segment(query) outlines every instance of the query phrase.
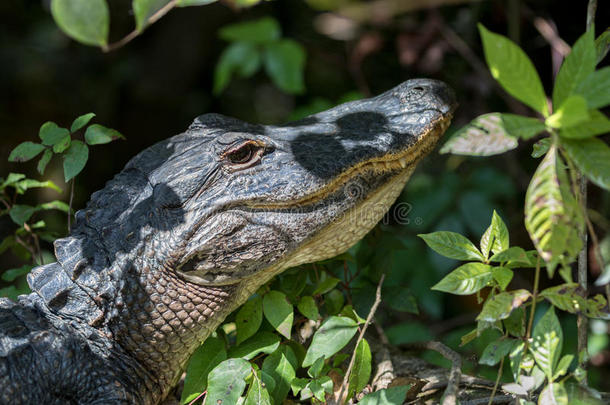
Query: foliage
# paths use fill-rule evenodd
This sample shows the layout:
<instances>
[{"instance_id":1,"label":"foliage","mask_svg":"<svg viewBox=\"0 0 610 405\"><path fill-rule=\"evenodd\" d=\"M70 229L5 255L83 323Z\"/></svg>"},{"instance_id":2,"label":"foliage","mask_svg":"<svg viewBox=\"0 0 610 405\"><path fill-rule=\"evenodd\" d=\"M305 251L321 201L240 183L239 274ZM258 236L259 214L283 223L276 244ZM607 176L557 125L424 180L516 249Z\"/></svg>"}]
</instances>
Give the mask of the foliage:
<instances>
[{"instance_id":1,"label":"foliage","mask_svg":"<svg viewBox=\"0 0 610 405\"><path fill-rule=\"evenodd\" d=\"M50 210L58 210L71 216L72 207L59 199L34 205L18 204L16 199L32 188L44 188L59 192L63 191L50 180L42 181L26 178L26 174L10 173L5 180L0 177L0 218L7 214L17 227L11 235L5 237L0 244L0 254L9 249L21 260L32 263L13 269L4 270L2 280L16 283L17 278L21 279L36 265L41 265L46 263L39 241L52 242L58 237L57 233L49 231L44 220L34 220L37 214ZM14 162L26 162L43 153L37 164L37 170L42 176L53 156L58 155L63 157L64 180L74 182L74 177L80 173L86 164L89 156L89 145L105 144L117 139L125 139L118 131L96 124L87 126L95 114L89 113L78 117L71 123L70 130L59 126L53 122L46 122L40 127L39 136L41 144L29 141L23 142L13 149L7 160ZM15 299L18 295L30 291L25 283L18 281L19 288L13 285L0 289L0 296L6 296ZM84 142L74 138L85 127Z\"/></svg>"},{"instance_id":2,"label":"foliage","mask_svg":"<svg viewBox=\"0 0 610 405\"><path fill-rule=\"evenodd\" d=\"M585 353L567 354L562 357L563 332L555 313L555 308L575 314L604 319L610 318L607 301L601 294L588 299L585 289L572 281L570 264L574 262L582 247L581 236L585 226L587 210L577 191L577 169L590 180L606 190L610 189L609 175L610 149L606 143L595 137L610 131L610 120L598 109L610 105L607 89L610 84L607 68L595 70L595 66L603 57L604 48L596 50L593 30L587 31L574 45L571 52L565 59L556 78L552 98L552 114L549 109L540 78L526 54L510 40L479 25L487 63L492 75L507 92L542 115L543 120L511 114L491 113L479 117L459 131L444 146L440 152L479 156L486 156L505 152L517 147L519 139L525 140L544 134L534 147L533 157L544 157L530 181L525 198L525 226L537 251L527 251L517 246L509 247L508 229L494 211L491 224L480 241L480 251L464 237L446 231L419 236L440 255L462 260L478 260L460 266L440 281L433 289L460 295L487 292L475 331L463 336L463 343L467 343L490 327L502 331L502 337L486 347L480 360L481 364L494 365L509 358L514 381L508 390L529 396L546 381L546 385L539 397L539 403L568 403L568 392L565 387L566 374L582 382L582 359ZM536 268L534 290L506 290L518 268ZM564 284L538 291L540 263L545 263L550 278L559 265ZM546 299L551 305L544 316L538 320L531 333L538 299ZM571 366L575 358L581 356L577 370ZM527 320L523 309L529 305L531 309Z\"/></svg>"}]
</instances>

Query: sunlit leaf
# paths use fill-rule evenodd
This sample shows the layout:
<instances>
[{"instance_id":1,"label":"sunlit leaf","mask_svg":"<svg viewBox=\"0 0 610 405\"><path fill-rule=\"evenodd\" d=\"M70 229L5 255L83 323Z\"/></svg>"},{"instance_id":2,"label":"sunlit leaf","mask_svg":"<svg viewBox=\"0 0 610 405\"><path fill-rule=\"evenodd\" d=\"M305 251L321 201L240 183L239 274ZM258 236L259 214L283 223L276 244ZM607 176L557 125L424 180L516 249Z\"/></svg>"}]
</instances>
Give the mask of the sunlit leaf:
<instances>
[{"instance_id":1,"label":"sunlit leaf","mask_svg":"<svg viewBox=\"0 0 610 405\"><path fill-rule=\"evenodd\" d=\"M274 328L281 334L290 340L291 329L294 316L292 304L289 303L284 293L275 290L267 293L263 299L263 312L265 317Z\"/></svg>"},{"instance_id":2,"label":"sunlit leaf","mask_svg":"<svg viewBox=\"0 0 610 405\"><path fill-rule=\"evenodd\" d=\"M492 270L493 279L497 282L501 290L504 291L512 280L514 275L512 270L506 267L494 267Z\"/></svg>"},{"instance_id":3,"label":"sunlit leaf","mask_svg":"<svg viewBox=\"0 0 610 405\"><path fill-rule=\"evenodd\" d=\"M596 59L596 52L594 42L594 35L593 30L589 30L578 39L572 48L571 52L565 59L557 75L553 91L553 105L555 109L560 108L570 95L575 94L576 90L595 69ZM590 106L589 108L598 108Z\"/></svg>"},{"instance_id":4,"label":"sunlit leaf","mask_svg":"<svg viewBox=\"0 0 610 405\"><path fill-rule=\"evenodd\" d=\"M538 119L524 116L506 113L501 113L501 119L505 129L510 135L524 139L529 139L545 131L546 127L544 123Z\"/></svg>"},{"instance_id":5,"label":"sunlit leaf","mask_svg":"<svg viewBox=\"0 0 610 405\"><path fill-rule=\"evenodd\" d=\"M274 388L268 387L269 391L274 403L277 404L281 404L290 390L292 381L295 377L295 368L289 360L289 356L294 355L291 351L290 347L282 346L273 353L264 359L261 370L264 373L273 380ZM265 374L263 374L263 380L268 385L265 379Z\"/></svg>"},{"instance_id":6,"label":"sunlit leaf","mask_svg":"<svg viewBox=\"0 0 610 405\"><path fill-rule=\"evenodd\" d=\"M109 29L109 12L107 4L105 0L52 0L51 5L51 12L57 24L67 35L80 42L87 45L98 46L106 46Z\"/></svg>"},{"instance_id":7,"label":"sunlit leaf","mask_svg":"<svg viewBox=\"0 0 610 405\"><path fill-rule=\"evenodd\" d=\"M238 400L244 391L246 384L245 378L251 373L251 367L249 362L240 358L230 358L218 364L215 368L211 370L208 376L208 385L206 398L206 402L210 404L236 404Z\"/></svg>"},{"instance_id":8,"label":"sunlit leaf","mask_svg":"<svg viewBox=\"0 0 610 405\"><path fill-rule=\"evenodd\" d=\"M488 285L493 278L492 267L489 265L481 263L466 263L456 269L446 276L438 283L431 288L434 290L441 291L459 295L470 295L480 290Z\"/></svg>"},{"instance_id":9,"label":"sunlit leaf","mask_svg":"<svg viewBox=\"0 0 610 405\"><path fill-rule=\"evenodd\" d=\"M484 49L486 61L492 75L502 86L511 95L545 116L548 114L548 110L545 93L538 75L531 61L519 46L504 36L490 32L482 24L478 25Z\"/></svg>"},{"instance_id":10,"label":"sunlit leaf","mask_svg":"<svg viewBox=\"0 0 610 405\"><path fill-rule=\"evenodd\" d=\"M538 404L551 405L568 405L568 395L563 383L555 382L549 384L541 391Z\"/></svg>"},{"instance_id":11,"label":"sunlit leaf","mask_svg":"<svg viewBox=\"0 0 610 405\"><path fill-rule=\"evenodd\" d=\"M123 135L114 129L108 128L98 124L93 124L86 129L85 136L86 143L90 145L105 144L117 139L125 139Z\"/></svg>"},{"instance_id":12,"label":"sunlit leaf","mask_svg":"<svg viewBox=\"0 0 610 405\"><path fill-rule=\"evenodd\" d=\"M610 66L608 66L591 73L590 73L588 77L576 87L575 92L576 93L584 97L590 109L602 108L610 104Z\"/></svg>"},{"instance_id":13,"label":"sunlit leaf","mask_svg":"<svg viewBox=\"0 0 610 405\"><path fill-rule=\"evenodd\" d=\"M332 316L327 319L315 333L313 337L312 342L308 349L303 363L303 367L307 367L313 364L315 360L322 356L329 358L343 348L352 338L356 333L358 329L358 325L353 319L340 316Z\"/></svg>"},{"instance_id":14,"label":"sunlit leaf","mask_svg":"<svg viewBox=\"0 0 610 405\"><path fill-rule=\"evenodd\" d=\"M542 259L546 262L549 275L553 274L555 268L558 263L571 263L581 248L580 231L585 226L581 211L571 189L564 165L554 145L540 164L531 181L526 194L525 213L525 224L531 238Z\"/></svg>"},{"instance_id":15,"label":"sunlit leaf","mask_svg":"<svg viewBox=\"0 0 610 405\"><path fill-rule=\"evenodd\" d=\"M517 138L509 134L503 124L500 113L490 113L479 116L468 124L457 131L443 146L440 150L440 153L450 153L459 155L480 156L489 156L503 153L513 149L518 146Z\"/></svg>"},{"instance_id":16,"label":"sunlit leaf","mask_svg":"<svg viewBox=\"0 0 610 405\"><path fill-rule=\"evenodd\" d=\"M565 99L565 100L553 115L549 116L544 122L549 126L555 128L566 128L573 127L590 119L589 118L587 104L584 98L579 95L571 95Z\"/></svg>"},{"instance_id":17,"label":"sunlit leaf","mask_svg":"<svg viewBox=\"0 0 610 405\"><path fill-rule=\"evenodd\" d=\"M604 114L597 110L589 110L589 119L575 126L568 128L563 128L559 133L561 137L573 139L583 139L610 132L610 120Z\"/></svg>"},{"instance_id":18,"label":"sunlit leaf","mask_svg":"<svg viewBox=\"0 0 610 405\"><path fill-rule=\"evenodd\" d=\"M358 403L360 405L402 405L406 398L407 393L411 387L411 385L401 385L379 390L363 397Z\"/></svg>"},{"instance_id":19,"label":"sunlit leaf","mask_svg":"<svg viewBox=\"0 0 610 405\"><path fill-rule=\"evenodd\" d=\"M508 318L513 310L519 307L530 298L531 294L526 290L521 289L508 292L501 292L488 299L483 306L483 307L476 319L479 321L494 322Z\"/></svg>"},{"instance_id":20,"label":"sunlit leaf","mask_svg":"<svg viewBox=\"0 0 610 405\"><path fill-rule=\"evenodd\" d=\"M458 260L484 260L482 253L478 250L476 246L465 237L458 233L445 231L440 231L427 234L419 234L418 236L423 239L430 248L443 256Z\"/></svg>"},{"instance_id":21,"label":"sunlit leaf","mask_svg":"<svg viewBox=\"0 0 610 405\"><path fill-rule=\"evenodd\" d=\"M563 333L558 319L555 314L554 307L551 306L547 311L543 317L539 319L534 328L532 337L533 341L530 350L537 364L545 374L549 381L552 381L553 374L561 353L563 341Z\"/></svg>"},{"instance_id":22,"label":"sunlit leaf","mask_svg":"<svg viewBox=\"0 0 610 405\"><path fill-rule=\"evenodd\" d=\"M271 398L266 386L262 382L260 375L262 373L258 372L251 383L244 401L243 405L271 405Z\"/></svg>"}]
</instances>

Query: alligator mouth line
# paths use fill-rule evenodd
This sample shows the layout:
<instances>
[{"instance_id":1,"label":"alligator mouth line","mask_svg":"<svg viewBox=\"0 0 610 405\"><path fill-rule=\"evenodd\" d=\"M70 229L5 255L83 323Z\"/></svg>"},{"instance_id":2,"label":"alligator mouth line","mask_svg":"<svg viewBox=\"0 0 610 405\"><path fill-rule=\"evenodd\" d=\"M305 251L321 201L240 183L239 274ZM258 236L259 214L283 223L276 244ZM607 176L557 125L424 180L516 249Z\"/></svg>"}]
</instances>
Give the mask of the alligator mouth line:
<instances>
[{"instance_id":1,"label":"alligator mouth line","mask_svg":"<svg viewBox=\"0 0 610 405\"><path fill-rule=\"evenodd\" d=\"M283 209L313 205L321 201L327 196L335 192L359 174L367 172L372 172L382 174L386 173L411 170L422 156L426 155L436 144L439 137L441 137L450 124L453 114L449 113L438 120L430 124L428 131L418 137L415 143L411 145L401 152L373 158L359 163L349 168L339 175L331 182L312 194L295 200L274 202L262 204L253 201L246 204L248 208L257 209Z\"/></svg>"}]
</instances>

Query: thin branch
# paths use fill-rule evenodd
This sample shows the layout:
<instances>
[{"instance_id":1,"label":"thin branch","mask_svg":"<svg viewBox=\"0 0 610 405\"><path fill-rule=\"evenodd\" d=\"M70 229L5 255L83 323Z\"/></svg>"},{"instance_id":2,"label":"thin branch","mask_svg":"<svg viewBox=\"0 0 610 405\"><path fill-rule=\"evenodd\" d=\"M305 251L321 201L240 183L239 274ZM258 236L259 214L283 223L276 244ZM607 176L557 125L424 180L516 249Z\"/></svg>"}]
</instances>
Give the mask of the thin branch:
<instances>
[{"instance_id":1,"label":"thin branch","mask_svg":"<svg viewBox=\"0 0 610 405\"><path fill-rule=\"evenodd\" d=\"M113 51L120 48L124 46L142 33L144 29L136 29L127 35L119 40L111 44L105 46L101 49L105 52ZM165 15L172 9L176 6L178 0L172 0L160 9L147 19L145 27L147 27L153 24Z\"/></svg>"},{"instance_id":2,"label":"thin branch","mask_svg":"<svg viewBox=\"0 0 610 405\"><path fill-rule=\"evenodd\" d=\"M504 358L503 356L500 362L498 374L489 400L488 405L492 405L493 404L493 400L497 391L502 374L504 363Z\"/></svg>"},{"instance_id":3,"label":"thin branch","mask_svg":"<svg viewBox=\"0 0 610 405\"><path fill-rule=\"evenodd\" d=\"M376 292L375 300L371 308L364 324L357 339L355 347L357 348L359 344L363 339L365 333L368 326L371 322L374 315L378 307L381 302L381 288L383 284L385 278L385 274L382 274ZM350 375L355 362L356 350L355 350L351 357L348 367L341 385L341 389L338 396L338 403L344 403L344 397L347 393L346 392L348 386L349 380Z\"/></svg>"},{"instance_id":4,"label":"thin branch","mask_svg":"<svg viewBox=\"0 0 610 405\"><path fill-rule=\"evenodd\" d=\"M533 323L536 307L540 275L540 257L537 258L535 276L533 290L533 296L532 305L525 338L525 342L524 353L528 353L529 340L530 340Z\"/></svg>"},{"instance_id":5,"label":"thin branch","mask_svg":"<svg viewBox=\"0 0 610 405\"><path fill-rule=\"evenodd\" d=\"M533 21L533 25L541 35L549 44L555 51L563 57L565 57L571 52L571 48L564 40L560 38L556 29L550 22L543 18L539 17L535 17Z\"/></svg>"},{"instance_id":6,"label":"thin branch","mask_svg":"<svg viewBox=\"0 0 610 405\"><path fill-rule=\"evenodd\" d=\"M74 188L75 178L71 178L71 188L69 200L68 220L68 234L70 233L71 225L72 208L74 192Z\"/></svg>"}]
</instances>

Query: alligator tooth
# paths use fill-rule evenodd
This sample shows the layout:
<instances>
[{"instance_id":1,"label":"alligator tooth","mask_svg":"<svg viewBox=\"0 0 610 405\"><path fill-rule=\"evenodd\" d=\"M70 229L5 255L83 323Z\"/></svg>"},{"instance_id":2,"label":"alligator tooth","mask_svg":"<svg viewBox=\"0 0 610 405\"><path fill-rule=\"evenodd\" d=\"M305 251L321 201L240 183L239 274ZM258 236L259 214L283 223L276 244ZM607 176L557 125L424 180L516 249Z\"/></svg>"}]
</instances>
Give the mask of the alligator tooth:
<instances>
[{"instance_id":1,"label":"alligator tooth","mask_svg":"<svg viewBox=\"0 0 610 405\"><path fill-rule=\"evenodd\" d=\"M392 167L391 163L387 161L383 163L386 165L384 166L388 169L391 169Z\"/></svg>"},{"instance_id":2,"label":"alligator tooth","mask_svg":"<svg viewBox=\"0 0 610 405\"><path fill-rule=\"evenodd\" d=\"M406 158L401 158L400 160L399 158L399 163L402 168L406 168L407 165Z\"/></svg>"}]
</instances>

